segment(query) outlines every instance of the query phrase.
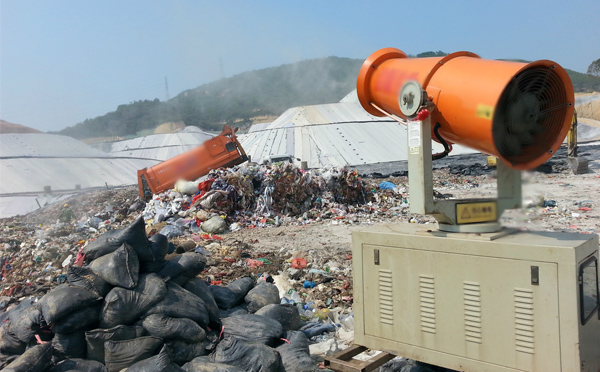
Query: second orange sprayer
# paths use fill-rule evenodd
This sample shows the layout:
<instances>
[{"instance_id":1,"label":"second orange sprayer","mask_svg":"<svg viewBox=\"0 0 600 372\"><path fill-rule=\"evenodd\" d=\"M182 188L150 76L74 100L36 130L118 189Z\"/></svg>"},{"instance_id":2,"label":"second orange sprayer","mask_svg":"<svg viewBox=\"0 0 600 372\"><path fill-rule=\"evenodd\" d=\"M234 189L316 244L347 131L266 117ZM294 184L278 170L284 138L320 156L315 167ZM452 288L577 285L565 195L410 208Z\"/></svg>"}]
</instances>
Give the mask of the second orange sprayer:
<instances>
[{"instance_id":1,"label":"second orange sprayer","mask_svg":"<svg viewBox=\"0 0 600 372\"><path fill-rule=\"evenodd\" d=\"M357 91L360 103L367 112L377 116L385 115L376 106L387 113L405 118L399 108L399 92L406 81L416 81L421 85L437 108L432 114L432 124L440 124L439 133L446 141L463 145L497 157L513 168L521 170L532 169L542 164L556 152L567 134L574 110L574 94L572 84L565 70L555 62L544 60L528 63L487 60L469 52L456 52L444 57L422 58L409 58L403 51L393 48L386 48L373 53L364 63L359 73L357 84Z\"/></svg>"}]
</instances>

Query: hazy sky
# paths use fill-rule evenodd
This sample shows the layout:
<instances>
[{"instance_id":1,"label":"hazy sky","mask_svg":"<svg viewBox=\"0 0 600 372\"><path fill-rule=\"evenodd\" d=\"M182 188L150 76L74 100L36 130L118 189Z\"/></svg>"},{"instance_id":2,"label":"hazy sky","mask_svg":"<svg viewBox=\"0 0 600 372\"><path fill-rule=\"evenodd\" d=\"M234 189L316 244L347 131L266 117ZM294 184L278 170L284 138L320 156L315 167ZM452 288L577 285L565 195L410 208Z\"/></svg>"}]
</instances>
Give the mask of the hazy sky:
<instances>
[{"instance_id":1,"label":"hazy sky","mask_svg":"<svg viewBox=\"0 0 600 372\"><path fill-rule=\"evenodd\" d=\"M333 56L364 59L382 47L396 47L411 55L430 50L450 52L465 50L474 52L485 58L551 59L570 69L584 73L592 61L600 58L600 0L534 0L356 1L284 1L216 1L60 0L44 1L22 0L0 0L0 119L32 127L43 131L58 130L115 110L118 105L144 99L165 99L165 78L167 76L170 96L214 80L247 71L315 58Z\"/></svg>"}]
</instances>

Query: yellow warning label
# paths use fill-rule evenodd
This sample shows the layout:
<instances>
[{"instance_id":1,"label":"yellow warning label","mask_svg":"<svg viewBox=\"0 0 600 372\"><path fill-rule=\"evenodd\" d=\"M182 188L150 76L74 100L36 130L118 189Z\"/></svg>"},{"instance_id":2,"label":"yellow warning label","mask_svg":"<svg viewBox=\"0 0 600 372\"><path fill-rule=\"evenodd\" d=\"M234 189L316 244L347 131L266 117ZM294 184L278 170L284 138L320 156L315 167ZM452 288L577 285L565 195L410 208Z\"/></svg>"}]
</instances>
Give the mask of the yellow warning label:
<instances>
[{"instance_id":1,"label":"yellow warning label","mask_svg":"<svg viewBox=\"0 0 600 372\"><path fill-rule=\"evenodd\" d=\"M456 218L458 224L464 224L482 222L491 222L497 220L497 202L482 202L478 203L474 203L456 204Z\"/></svg>"},{"instance_id":2,"label":"yellow warning label","mask_svg":"<svg viewBox=\"0 0 600 372\"><path fill-rule=\"evenodd\" d=\"M476 109L476 116L480 118L491 120L493 119L494 109L494 107L492 106L487 105L479 104Z\"/></svg>"}]
</instances>

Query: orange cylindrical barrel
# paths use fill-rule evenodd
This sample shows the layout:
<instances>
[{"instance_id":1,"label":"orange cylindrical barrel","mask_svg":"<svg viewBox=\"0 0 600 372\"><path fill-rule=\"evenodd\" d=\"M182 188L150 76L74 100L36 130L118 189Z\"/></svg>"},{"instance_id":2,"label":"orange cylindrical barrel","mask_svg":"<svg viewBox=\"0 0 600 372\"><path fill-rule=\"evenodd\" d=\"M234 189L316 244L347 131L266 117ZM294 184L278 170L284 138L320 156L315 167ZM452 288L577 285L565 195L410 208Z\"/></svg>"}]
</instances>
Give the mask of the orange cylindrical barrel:
<instances>
[{"instance_id":1,"label":"orange cylindrical barrel","mask_svg":"<svg viewBox=\"0 0 600 372\"><path fill-rule=\"evenodd\" d=\"M565 70L556 63L546 60L527 63L487 60L469 52L456 52L444 57L422 58L408 58L404 52L394 48L385 48L374 53L366 60L360 70L357 82L357 94L362 107L372 115L384 116L375 106L389 113L405 118L400 109L399 92L406 81L418 81L436 107L431 116L433 125L439 124L439 133L445 141L460 144L497 157L514 169L532 169L542 164L556 152L567 134L574 109L574 96L572 84Z\"/></svg>"},{"instance_id":2,"label":"orange cylindrical barrel","mask_svg":"<svg viewBox=\"0 0 600 372\"><path fill-rule=\"evenodd\" d=\"M247 160L245 152L235 137L231 138L221 134L212 138L195 148L171 158L149 168L145 168L138 171L138 180L140 196L143 200L145 197L144 182L153 194L157 194L168 189L171 189L178 180L182 179L191 181L209 173L213 169L217 169L221 167L231 167Z\"/></svg>"}]
</instances>

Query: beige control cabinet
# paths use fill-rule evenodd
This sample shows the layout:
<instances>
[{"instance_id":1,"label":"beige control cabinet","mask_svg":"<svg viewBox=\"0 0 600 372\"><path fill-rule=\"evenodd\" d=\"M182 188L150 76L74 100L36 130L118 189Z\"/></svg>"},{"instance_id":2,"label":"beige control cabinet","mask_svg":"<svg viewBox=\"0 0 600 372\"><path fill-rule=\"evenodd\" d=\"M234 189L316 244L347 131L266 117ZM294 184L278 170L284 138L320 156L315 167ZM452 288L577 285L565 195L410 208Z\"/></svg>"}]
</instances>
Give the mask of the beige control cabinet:
<instances>
[{"instance_id":1,"label":"beige control cabinet","mask_svg":"<svg viewBox=\"0 0 600 372\"><path fill-rule=\"evenodd\" d=\"M584 234L521 231L505 229L497 233L477 234L440 232L430 225L398 224L381 226L353 233L353 261L355 308L355 344L360 345L460 371L479 372L520 371L551 372L600 371L600 322L598 308L598 235Z\"/></svg>"}]
</instances>

